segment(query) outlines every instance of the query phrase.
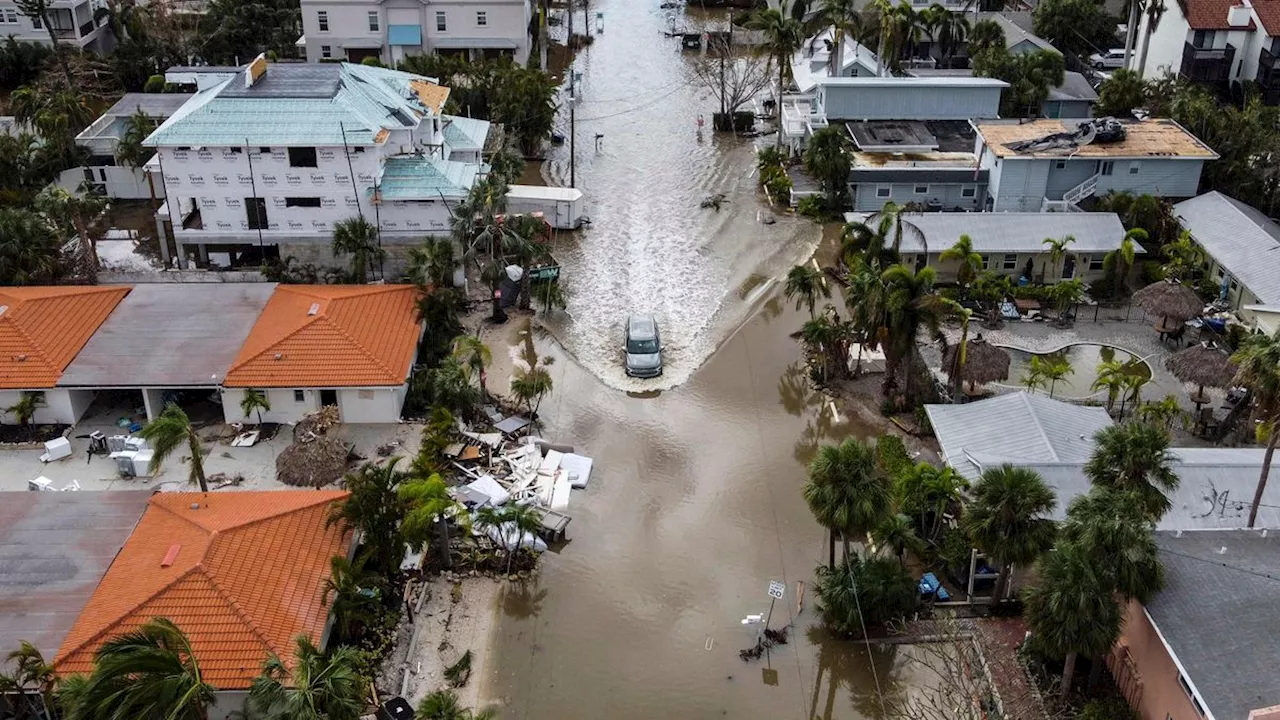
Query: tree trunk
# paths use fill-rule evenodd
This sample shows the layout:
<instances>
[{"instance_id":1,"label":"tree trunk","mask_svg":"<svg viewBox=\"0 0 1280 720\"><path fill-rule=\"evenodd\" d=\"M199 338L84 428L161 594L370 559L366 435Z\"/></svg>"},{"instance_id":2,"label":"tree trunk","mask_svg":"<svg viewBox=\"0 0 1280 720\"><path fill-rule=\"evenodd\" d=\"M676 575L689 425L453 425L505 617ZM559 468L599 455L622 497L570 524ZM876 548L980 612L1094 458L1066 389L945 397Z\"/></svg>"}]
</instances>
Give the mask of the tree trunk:
<instances>
[{"instance_id":1,"label":"tree trunk","mask_svg":"<svg viewBox=\"0 0 1280 720\"><path fill-rule=\"evenodd\" d=\"M1125 50L1125 63L1124 67L1127 69L1133 69L1133 54L1139 18L1139 4L1138 0L1130 0L1129 18L1126 35Z\"/></svg>"},{"instance_id":2,"label":"tree trunk","mask_svg":"<svg viewBox=\"0 0 1280 720\"><path fill-rule=\"evenodd\" d=\"M1147 17L1147 30L1144 34L1143 42L1137 69L1139 80L1143 79L1146 59L1147 58L1150 41L1153 29L1152 26L1154 20L1149 14Z\"/></svg>"},{"instance_id":3,"label":"tree trunk","mask_svg":"<svg viewBox=\"0 0 1280 720\"><path fill-rule=\"evenodd\" d=\"M448 519L441 515L439 521L442 540L442 548L443 566L447 569L452 567L452 562L450 548L450 541L448 529Z\"/></svg>"},{"instance_id":4,"label":"tree trunk","mask_svg":"<svg viewBox=\"0 0 1280 720\"><path fill-rule=\"evenodd\" d=\"M1065 697L1069 691L1072 683L1077 656L1077 652L1069 652L1066 656L1060 688L1060 695Z\"/></svg>"},{"instance_id":5,"label":"tree trunk","mask_svg":"<svg viewBox=\"0 0 1280 720\"><path fill-rule=\"evenodd\" d=\"M67 83L67 87L68 91L75 92L75 87L69 65L64 54L60 50L60 45L55 35L54 30L49 20L47 9L42 2L39 14L42 23L47 31L51 44L54 53L57 58ZM73 23L75 19L73 11L72 17Z\"/></svg>"},{"instance_id":6,"label":"tree trunk","mask_svg":"<svg viewBox=\"0 0 1280 720\"><path fill-rule=\"evenodd\" d=\"M195 433L194 429L189 428L188 431L189 448L192 455L191 459L193 472L195 475L202 493L207 493L209 490L204 471L199 438Z\"/></svg>"},{"instance_id":7,"label":"tree trunk","mask_svg":"<svg viewBox=\"0 0 1280 720\"><path fill-rule=\"evenodd\" d=\"M781 150L782 145L783 125L782 117L783 109L783 104L784 82L786 70L786 63L788 59L779 57L778 90L776 101L777 128L776 149Z\"/></svg>"},{"instance_id":8,"label":"tree trunk","mask_svg":"<svg viewBox=\"0 0 1280 720\"><path fill-rule=\"evenodd\" d=\"M1012 565L1008 563L1004 563L1001 567L993 592L992 601L993 606L1003 602L1012 570Z\"/></svg>"},{"instance_id":9,"label":"tree trunk","mask_svg":"<svg viewBox=\"0 0 1280 720\"><path fill-rule=\"evenodd\" d=\"M1101 672L1105 662L1105 654L1100 654L1091 659L1091 665L1087 683L1087 691L1091 694L1101 678Z\"/></svg>"},{"instance_id":10,"label":"tree trunk","mask_svg":"<svg viewBox=\"0 0 1280 720\"><path fill-rule=\"evenodd\" d=\"M1277 440L1280 436L1280 427L1276 426L1276 418L1273 417L1271 431L1264 457L1260 476L1251 505L1248 523L1249 529L1254 527L1258 512L1268 479L1271 464L1277 444Z\"/></svg>"},{"instance_id":11,"label":"tree trunk","mask_svg":"<svg viewBox=\"0 0 1280 720\"><path fill-rule=\"evenodd\" d=\"M835 529L829 529L829 557L828 568L834 571L835 563L835 548L836 544L835 537Z\"/></svg>"}]
</instances>

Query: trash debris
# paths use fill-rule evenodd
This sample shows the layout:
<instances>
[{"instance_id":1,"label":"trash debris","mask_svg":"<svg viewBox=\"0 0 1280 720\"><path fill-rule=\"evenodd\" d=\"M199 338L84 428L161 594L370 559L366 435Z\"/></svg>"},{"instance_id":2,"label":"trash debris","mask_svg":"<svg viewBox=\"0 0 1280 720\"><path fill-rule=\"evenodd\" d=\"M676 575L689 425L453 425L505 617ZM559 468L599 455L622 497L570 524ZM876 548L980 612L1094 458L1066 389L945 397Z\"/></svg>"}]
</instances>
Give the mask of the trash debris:
<instances>
[{"instance_id":1,"label":"trash debris","mask_svg":"<svg viewBox=\"0 0 1280 720\"><path fill-rule=\"evenodd\" d=\"M308 441L299 441L285 448L276 458L277 480L290 486L321 487L337 481L345 475L352 447L337 438L329 437L318 437Z\"/></svg>"}]
</instances>

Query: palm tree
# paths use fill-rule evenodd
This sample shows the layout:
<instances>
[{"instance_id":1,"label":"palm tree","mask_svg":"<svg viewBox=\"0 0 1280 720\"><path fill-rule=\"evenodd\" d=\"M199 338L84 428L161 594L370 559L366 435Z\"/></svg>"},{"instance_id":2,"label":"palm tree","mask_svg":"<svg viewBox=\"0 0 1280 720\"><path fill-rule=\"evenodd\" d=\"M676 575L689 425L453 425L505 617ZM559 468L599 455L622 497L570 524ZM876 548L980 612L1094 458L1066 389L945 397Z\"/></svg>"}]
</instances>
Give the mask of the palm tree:
<instances>
[{"instance_id":1,"label":"palm tree","mask_svg":"<svg viewBox=\"0 0 1280 720\"><path fill-rule=\"evenodd\" d=\"M881 209L867 218L867 222L880 224L887 221L888 227L892 229L892 239L891 248L895 256L900 253L903 237L909 237L916 243L920 244L926 254L928 250L925 236L919 228L908 219L909 215L920 210L911 203L899 205L890 201L884 204Z\"/></svg>"},{"instance_id":2,"label":"palm tree","mask_svg":"<svg viewBox=\"0 0 1280 720\"><path fill-rule=\"evenodd\" d=\"M429 547L428 539L433 528L439 532L441 543L440 555L444 567L451 567L447 512L458 507L458 503L449 495L447 485L439 474L433 473L425 477L413 478L400 486L399 495L407 510L401 528L401 532L406 542L417 551Z\"/></svg>"},{"instance_id":3,"label":"palm tree","mask_svg":"<svg viewBox=\"0 0 1280 720\"><path fill-rule=\"evenodd\" d=\"M1141 398L1141 390L1150 380L1150 376L1136 372L1128 372L1123 379L1123 389L1126 391L1121 404L1121 414L1123 414L1126 404L1131 402L1134 409L1139 406Z\"/></svg>"},{"instance_id":4,"label":"palm tree","mask_svg":"<svg viewBox=\"0 0 1280 720\"><path fill-rule=\"evenodd\" d=\"M908 266L899 264L885 270L882 277L885 287L885 331L884 346L887 364L883 390L886 399L892 398L899 383L906 406L913 407L930 398L934 394L916 338L923 328L935 337L939 335L940 324L946 308L940 296L933 292L935 273L932 268L926 267L917 272Z\"/></svg>"},{"instance_id":5,"label":"palm tree","mask_svg":"<svg viewBox=\"0 0 1280 720\"><path fill-rule=\"evenodd\" d=\"M854 339L853 324L840 318L834 307L828 305L825 312L813 319L805 322L800 331L800 339L811 355L820 360L822 379L825 382L833 376L847 374L850 347Z\"/></svg>"},{"instance_id":6,"label":"palm tree","mask_svg":"<svg viewBox=\"0 0 1280 720\"><path fill-rule=\"evenodd\" d=\"M920 462L909 469L896 473L894 490L901 511L916 519L924 540L934 542L941 530L945 515L952 504L960 501L962 491L968 487L967 482L950 467L939 468L927 462Z\"/></svg>"},{"instance_id":7,"label":"palm tree","mask_svg":"<svg viewBox=\"0 0 1280 720\"><path fill-rule=\"evenodd\" d=\"M452 279L457 263L452 242L446 238L428 238L420 245L409 250L409 265L405 275L413 282L421 287L452 287Z\"/></svg>"},{"instance_id":8,"label":"palm tree","mask_svg":"<svg viewBox=\"0 0 1280 720\"><path fill-rule=\"evenodd\" d=\"M901 564L905 565L905 553L909 551L919 555L926 545L916 532L911 518L901 513L896 513L889 516L874 529L871 533L880 547L891 551Z\"/></svg>"},{"instance_id":9,"label":"palm tree","mask_svg":"<svg viewBox=\"0 0 1280 720\"><path fill-rule=\"evenodd\" d=\"M407 511L397 489L406 474L396 471L397 458L384 465L364 463L357 472L346 474L343 484L348 493L345 499L333 506L327 524L345 523L360 532L361 544L357 558L376 572L391 574L399 568L404 552L404 542L399 527Z\"/></svg>"},{"instance_id":10,"label":"palm tree","mask_svg":"<svg viewBox=\"0 0 1280 720\"><path fill-rule=\"evenodd\" d=\"M1177 396L1171 394L1159 401L1149 401L1142 404L1136 411L1137 420L1171 431L1176 423L1185 423L1189 416L1188 412L1183 409Z\"/></svg>"},{"instance_id":11,"label":"palm tree","mask_svg":"<svg viewBox=\"0 0 1280 720\"><path fill-rule=\"evenodd\" d=\"M270 402L266 393L261 390L250 388L245 390L243 397L240 404L243 415L248 418L256 411L258 417L259 425L263 424L262 412L271 410Z\"/></svg>"},{"instance_id":12,"label":"palm tree","mask_svg":"<svg viewBox=\"0 0 1280 720\"><path fill-rule=\"evenodd\" d=\"M1194 242L1189 230L1183 230L1176 239L1162 245L1161 252L1167 262L1162 268L1166 277L1172 278L1185 282L1189 280L1193 271L1203 265L1206 256L1204 250Z\"/></svg>"},{"instance_id":13,"label":"palm tree","mask_svg":"<svg viewBox=\"0 0 1280 720\"><path fill-rule=\"evenodd\" d=\"M782 95L789 89L792 76L791 62L795 52L804 45L804 31L801 22L788 12L787 5L784 1L778 9L769 8L757 11L747 22L746 28L760 31L765 39L759 47L759 51L768 55L778 66L778 83L776 100L777 132L776 147L780 148L782 141Z\"/></svg>"},{"instance_id":14,"label":"palm tree","mask_svg":"<svg viewBox=\"0 0 1280 720\"><path fill-rule=\"evenodd\" d=\"M360 672L359 652L356 648L347 646L340 647L327 654L320 651L305 634L297 636L293 662L287 662L272 652L264 662L261 674L253 680L249 693L249 702L263 720L359 720L366 706L366 683Z\"/></svg>"},{"instance_id":15,"label":"palm tree","mask_svg":"<svg viewBox=\"0 0 1280 720\"><path fill-rule=\"evenodd\" d=\"M1254 398L1259 418L1267 432L1267 443L1259 479L1251 505L1248 527L1253 528L1266 486L1280 431L1280 338L1280 330L1273 335L1254 334L1248 337L1231 358L1238 368L1234 383L1247 387Z\"/></svg>"},{"instance_id":16,"label":"palm tree","mask_svg":"<svg viewBox=\"0 0 1280 720\"><path fill-rule=\"evenodd\" d=\"M506 556L506 573L510 572L511 563L516 553L521 549L526 537L535 536L541 527L541 516L536 506L509 503L499 508L487 506L477 511L475 521L480 527L489 528L492 534L497 536L497 541L502 547Z\"/></svg>"},{"instance_id":17,"label":"palm tree","mask_svg":"<svg viewBox=\"0 0 1280 720\"><path fill-rule=\"evenodd\" d=\"M819 183L827 213L837 216L845 208L849 200L848 193L848 180L851 166L851 162L844 131L834 127L826 127L816 131L809 137L803 156L805 170Z\"/></svg>"},{"instance_id":18,"label":"palm tree","mask_svg":"<svg viewBox=\"0 0 1280 720\"><path fill-rule=\"evenodd\" d=\"M352 641L377 620L381 597L385 584L380 576L364 568L364 557L359 557L354 563L343 556L334 556L331 560L331 571L324 590L324 597L334 617L334 626L339 638Z\"/></svg>"},{"instance_id":19,"label":"palm tree","mask_svg":"<svg viewBox=\"0 0 1280 720\"><path fill-rule=\"evenodd\" d=\"M1106 427L1094 436L1094 450L1084 470L1094 486L1101 486L1135 493L1149 518L1156 521L1170 509L1172 503L1165 494L1178 488L1179 478L1172 468L1172 456L1169 452L1169 435L1161 428L1141 422L1131 422L1126 424Z\"/></svg>"},{"instance_id":20,"label":"palm tree","mask_svg":"<svg viewBox=\"0 0 1280 720\"><path fill-rule=\"evenodd\" d=\"M964 516L965 529L977 546L994 559L999 565L999 575L993 596L993 603L1003 602L1013 565L1028 565L1051 547L1054 535L1054 522L1044 516L1054 508L1056 501L1055 494L1035 471L1006 464L985 471L971 490L973 500Z\"/></svg>"},{"instance_id":21,"label":"palm tree","mask_svg":"<svg viewBox=\"0 0 1280 720\"><path fill-rule=\"evenodd\" d=\"M1127 377L1130 373L1126 369L1124 363L1118 360L1102 360L1096 368L1096 378L1090 387L1094 391L1106 389L1108 393L1106 408L1108 412L1112 411L1116 400L1121 390L1125 386Z\"/></svg>"},{"instance_id":22,"label":"palm tree","mask_svg":"<svg viewBox=\"0 0 1280 720\"><path fill-rule=\"evenodd\" d=\"M530 369L518 371L510 383L511 392L519 403L523 402L532 416L536 416L542 400L553 388L553 381L547 370L541 366L536 366Z\"/></svg>"},{"instance_id":23,"label":"palm tree","mask_svg":"<svg viewBox=\"0 0 1280 720\"><path fill-rule=\"evenodd\" d=\"M825 281L822 273L815 267L810 264L792 266L787 275L784 287L784 294L788 301L794 300L796 309L807 306L811 319L816 318L815 309L819 297L830 298L832 293Z\"/></svg>"},{"instance_id":24,"label":"palm tree","mask_svg":"<svg viewBox=\"0 0 1280 720\"><path fill-rule=\"evenodd\" d=\"M974 250L972 239L967 235L961 235L955 244L941 252L939 258L944 262L955 260L959 263L957 271L957 281L961 287L962 297L967 291L967 287L976 277L983 264L983 256Z\"/></svg>"},{"instance_id":25,"label":"palm tree","mask_svg":"<svg viewBox=\"0 0 1280 720\"><path fill-rule=\"evenodd\" d=\"M1076 659L1081 653L1090 658L1101 655L1113 647L1120 634L1123 619L1121 610L1108 585L1104 570L1080 547L1067 544L1042 557L1036 567L1037 582L1024 592L1025 616L1034 642L1047 653L1065 658L1060 693L1065 696L1071 687Z\"/></svg>"},{"instance_id":26,"label":"palm tree","mask_svg":"<svg viewBox=\"0 0 1280 720\"><path fill-rule=\"evenodd\" d=\"M38 214L28 210L16 208L0 208L0 281L7 285L27 285L49 283L59 274L62 266L61 242L54 232L51 224Z\"/></svg>"},{"instance_id":27,"label":"palm tree","mask_svg":"<svg viewBox=\"0 0 1280 720\"><path fill-rule=\"evenodd\" d=\"M1104 256L1104 267L1110 271L1116 294L1122 294L1127 291L1127 278L1134 265L1136 254L1135 240L1141 243L1147 242L1148 236L1146 231L1140 228L1134 228L1126 232L1119 247Z\"/></svg>"},{"instance_id":28,"label":"palm tree","mask_svg":"<svg viewBox=\"0 0 1280 720\"><path fill-rule=\"evenodd\" d=\"M52 665L46 662L38 648L28 641L22 640L17 649L8 653L4 660L15 665L15 673L11 676L0 676L0 681L7 679L13 686L7 688L0 684L0 695L10 693L19 696L31 689L38 690L47 712L54 707L54 691L58 680ZM18 717L22 717L20 710Z\"/></svg>"},{"instance_id":29,"label":"palm tree","mask_svg":"<svg viewBox=\"0 0 1280 720\"><path fill-rule=\"evenodd\" d=\"M463 334L454 338L453 347L453 356L460 363L474 371L478 380L480 390L482 395L486 395L485 382L485 366L491 362L492 357L489 349L478 336Z\"/></svg>"},{"instance_id":30,"label":"palm tree","mask_svg":"<svg viewBox=\"0 0 1280 720\"><path fill-rule=\"evenodd\" d=\"M884 310L885 288L879 271L865 264L859 262L849 278L849 287L844 297L850 320L850 326L853 338L858 344L858 355L855 374L860 376L862 351L864 347L874 349L879 345L880 331L884 324Z\"/></svg>"},{"instance_id":31,"label":"palm tree","mask_svg":"<svg viewBox=\"0 0 1280 720\"><path fill-rule=\"evenodd\" d=\"M375 265L379 265L386 259L386 252L381 246L379 234L377 228L362 217L353 217L338 222L334 227L332 245L332 251L336 257L351 256L351 272L354 283L365 284L368 279L369 270Z\"/></svg>"},{"instance_id":32,"label":"palm tree","mask_svg":"<svg viewBox=\"0 0 1280 720\"><path fill-rule=\"evenodd\" d=\"M498 716L495 708L489 708L479 711L463 708L455 693L450 690L443 690L433 692L426 696L419 705L414 716L414 720L492 720Z\"/></svg>"},{"instance_id":33,"label":"palm tree","mask_svg":"<svg viewBox=\"0 0 1280 720\"><path fill-rule=\"evenodd\" d=\"M1068 310L1083 300L1085 290L1082 279L1076 278L1058 282L1046 288L1046 295L1054 304L1057 315L1056 322L1061 326L1067 326L1071 320L1072 316L1068 315Z\"/></svg>"},{"instance_id":34,"label":"palm tree","mask_svg":"<svg viewBox=\"0 0 1280 720\"><path fill-rule=\"evenodd\" d=\"M968 53L971 58L982 50L993 47L1005 47L1005 37L1002 27L995 21L988 18L975 22L969 31L968 44Z\"/></svg>"},{"instance_id":35,"label":"palm tree","mask_svg":"<svg viewBox=\"0 0 1280 720\"><path fill-rule=\"evenodd\" d=\"M1041 372L1043 379L1049 383L1049 397L1052 398L1057 382L1074 373L1074 368L1065 354L1055 354L1044 357L1041 366ZM1041 358L1032 358L1036 360Z\"/></svg>"},{"instance_id":36,"label":"palm tree","mask_svg":"<svg viewBox=\"0 0 1280 720\"><path fill-rule=\"evenodd\" d=\"M29 392L25 391L20 394L19 400L5 409L6 413L12 414L19 425L31 425L39 408L47 406L42 392Z\"/></svg>"},{"instance_id":37,"label":"palm tree","mask_svg":"<svg viewBox=\"0 0 1280 720\"><path fill-rule=\"evenodd\" d=\"M67 711L73 720L88 720L92 718L163 718L167 720L208 720L208 706L214 701L215 687L205 681L189 639L171 620L161 617L150 620L134 631L106 640L95 654L93 670L86 683L71 695L77 703Z\"/></svg>"},{"instance_id":38,"label":"palm tree","mask_svg":"<svg viewBox=\"0 0 1280 720\"><path fill-rule=\"evenodd\" d=\"M1059 264L1068 254L1068 246L1076 242L1075 238L1069 234L1061 238L1047 238L1042 241L1042 245L1046 246L1050 257L1050 266L1053 270L1052 276L1055 280L1061 277L1059 269ZM1050 274L1046 272L1046 281Z\"/></svg>"},{"instance_id":39,"label":"palm tree","mask_svg":"<svg viewBox=\"0 0 1280 720\"><path fill-rule=\"evenodd\" d=\"M817 10L816 24L824 27L831 26L833 33L833 41L831 50L829 74L833 77L839 76L842 69L844 43L847 36L856 42L862 31L862 17L859 4L856 0L822 0Z\"/></svg>"},{"instance_id":40,"label":"palm tree","mask_svg":"<svg viewBox=\"0 0 1280 720\"><path fill-rule=\"evenodd\" d=\"M863 633L865 626L878 625L904 617L914 608L918 600L918 585L911 575L900 563L884 557L862 558L852 554L833 568L820 566L816 569L817 583L815 590L819 598L821 615L825 625L829 630L842 635L857 635Z\"/></svg>"},{"instance_id":41,"label":"palm tree","mask_svg":"<svg viewBox=\"0 0 1280 720\"><path fill-rule=\"evenodd\" d=\"M201 441L185 412L175 402L169 402L160 415L146 424L139 432L139 436L148 441L154 452L148 469L153 475L158 473L163 462L176 450L185 444L190 454L189 482L198 484L202 492L208 492L208 487L203 467L203 458Z\"/></svg>"},{"instance_id":42,"label":"palm tree","mask_svg":"<svg viewBox=\"0 0 1280 720\"><path fill-rule=\"evenodd\" d=\"M877 527L891 514L892 494L889 480L877 464L874 446L866 444L855 438L847 438L838 445L823 445L809 465L809 478L802 490L802 494L816 520L829 531L829 568L835 568L835 538L838 533L844 542L845 556L849 555L849 543L852 537L863 535Z\"/></svg>"},{"instance_id":43,"label":"palm tree","mask_svg":"<svg viewBox=\"0 0 1280 720\"><path fill-rule=\"evenodd\" d=\"M878 39L877 52L878 75L883 76L887 75L885 61L893 38L894 24L894 7L891 0L872 0L868 7L872 8L878 17L879 35Z\"/></svg>"},{"instance_id":44,"label":"palm tree","mask_svg":"<svg viewBox=\"0 0 1280 720\"><path fill-rule=\"evenodd\" d=\"M1096 485L1088 494L1079 496L1072 501L1059 532L1058 548L1068 545L1077 547L1094 561L1095 566L1103 573L1105 585L1126 600L1134 599L1145 605L1163 588L1165 577L1154 536L1155 524L1145 513L1140 497L1134 493Z\"/></svg>"},{"instance_id":45,"label":"palm tree","mask_svg":"<svg viewBox=\"0 0 1280 720\"><path fill-rule=\"evenodd\" d=\"M77 240L77 252L83 263L85 273L94 273L100 267L96 249L97 238L91 231L91 227L101 219L109 208L109 199L96 191L86 180L74 194L60 187L50 185L35 198L35 207L68 237L74 236Z\"/></svg>"}]
</instances>

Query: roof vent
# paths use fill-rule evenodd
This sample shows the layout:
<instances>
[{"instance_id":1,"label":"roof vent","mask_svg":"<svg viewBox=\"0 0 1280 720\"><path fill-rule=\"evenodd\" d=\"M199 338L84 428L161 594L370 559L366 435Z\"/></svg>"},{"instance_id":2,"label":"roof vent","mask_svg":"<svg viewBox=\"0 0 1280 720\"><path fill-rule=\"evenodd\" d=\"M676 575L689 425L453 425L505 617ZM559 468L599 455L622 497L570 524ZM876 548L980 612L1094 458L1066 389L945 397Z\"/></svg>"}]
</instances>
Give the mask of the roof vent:
<instances>
[{"instance_id":1,"label":"roof vent","mask_svg":"<svg viewBox=\"0 0 1280 720\"><path fill-rule=\"evenodd\" d=\"M1223 546L1219 548L1218 554L1223 555L1225 555L1227 551L1227 546Z\"/></svg>"},{"instance_id":2,"label":"roof vent","mask_svg":"<svg viewBox=\"0 0 1280 720\"><path fill-rule=\"evenodd\" d=\"M192 502L189 507L192 510L198 510L200 506L198 502Z\"/></svg>"},{"instance_id":3,"label":"roof vent","mask_svg":"<svg viewBox=\"0 0 1280 720\"><path fill-rule=\"evenodd\" d=\"M181 549L181 544L172 544L169 548L161 563L161 567L169 567L173 565ZM198 504L193 503L193 507L198 507Z\"/></svg>"},{"instance_id":4,"label":"roof vent","mask_svg":"<svg viewBox=\"0 0 1280 720\"><path fill-rule=\"evenodd\" d=\"M15 356L15 361L20 362L25 362L28 358L28 354L20 354Z\"/></svg>"},{"instance_id":5,"label":"roof vent","mask_svg":"<svg viewBox=\"0 0 1280 720\"><path fill-rule=\"evenodd\" d=\"M318 314L320 307L320 303L314 303L309 306L308 312L308 316L313 316Z\"/></svg>"},{"instance_id":6,"label":"roof vent","mask_svg":"<svg viewBox=\"0 0 1280 720\"><path fill-rule=\"evenodd\" d=\"M274 359L278 361L283 359L283 353L275 353L274 358Z\"/></svg>"}]
</instances>

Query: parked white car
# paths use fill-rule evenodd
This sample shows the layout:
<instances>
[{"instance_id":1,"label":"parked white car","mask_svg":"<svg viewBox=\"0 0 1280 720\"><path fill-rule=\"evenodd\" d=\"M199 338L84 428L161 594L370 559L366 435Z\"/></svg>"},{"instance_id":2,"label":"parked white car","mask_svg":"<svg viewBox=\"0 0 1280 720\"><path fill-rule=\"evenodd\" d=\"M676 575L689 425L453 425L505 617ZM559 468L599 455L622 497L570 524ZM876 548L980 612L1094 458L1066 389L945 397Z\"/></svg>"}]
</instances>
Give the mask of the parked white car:
<instances>
[{"instance_id":1,"label":"parked white car","mask_svg":"<svg viewBox=\"0 0 1280 720\"><path fill-rule=\"evenodd\" d=\"M1125 50L1122 48L1109 50L1104 53L1097 53L1093 54L1089 57L1089 61L1092 67L1099 70L1108 69L1115 69L1122 68L1125 63Z\"/></svg>"}]
</instances>

